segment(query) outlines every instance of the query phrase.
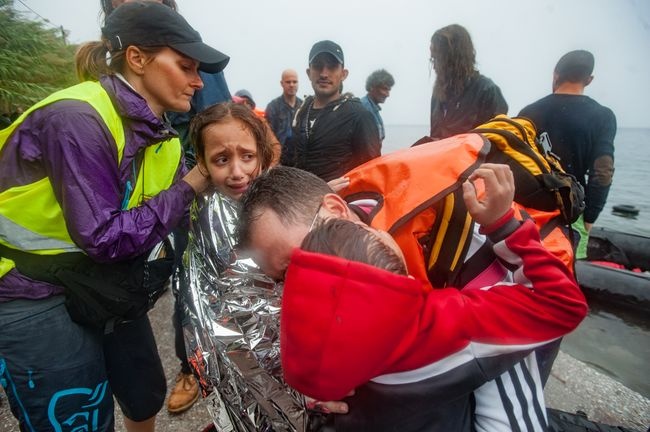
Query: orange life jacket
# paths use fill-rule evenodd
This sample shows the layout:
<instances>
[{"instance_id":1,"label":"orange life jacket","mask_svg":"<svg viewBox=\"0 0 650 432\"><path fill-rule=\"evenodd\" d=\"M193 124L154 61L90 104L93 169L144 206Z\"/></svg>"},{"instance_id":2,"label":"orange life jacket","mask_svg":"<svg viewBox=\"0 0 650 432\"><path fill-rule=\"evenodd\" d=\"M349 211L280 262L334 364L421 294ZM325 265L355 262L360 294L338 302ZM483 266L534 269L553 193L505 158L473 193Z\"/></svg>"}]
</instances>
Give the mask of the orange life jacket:
<instances>
[{"instance_id":1,"label":"orange life jacket","mask_svg":"<svg viewBox=\"0 0 650 432\"><path fill-rule=\"evenodd\" d=\"M464 134L402 150L374 159L346 173L351 185L338 193L348 202L370 199L377 200L377 205L369 212L370 224L375 228L387 231L393 236L401 248L406 259L409 274L421 280L429 280L434 287L447 286L461 269L473 235L474 223L466 209L462 197L462 184L479 165L485 162L492 146L491 142L480 134ZM573 261L572 247L558 222L559 210L547 212L527 208L515 203L516 213L521 218L531 217L542 233L544 245L571 268Z\"/></svg>"}]
</instances>

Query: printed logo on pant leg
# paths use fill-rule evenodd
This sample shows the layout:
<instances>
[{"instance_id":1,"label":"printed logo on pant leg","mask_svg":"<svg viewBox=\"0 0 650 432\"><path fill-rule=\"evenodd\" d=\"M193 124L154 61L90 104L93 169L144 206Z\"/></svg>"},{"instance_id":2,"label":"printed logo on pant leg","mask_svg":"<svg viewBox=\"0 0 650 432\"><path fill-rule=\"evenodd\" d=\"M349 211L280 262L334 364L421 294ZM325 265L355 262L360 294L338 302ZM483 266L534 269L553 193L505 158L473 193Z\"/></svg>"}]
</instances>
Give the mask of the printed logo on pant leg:
<instances>
[{"instance_id":1,"label":"printed logo on pant leg","mask_svg":"<svg viewBox=\"0 0 650 432\"><path fill-rule=\"evenodd\" d=\"M53 427L55 432L91 432L99 430L100 419L104 416L110 413L101 413L107 395L108 381L104 381L98 385L95 389L85 388L73 388L60 391L54 394L50 400L48 408L48 418Z\"/></svg>"},{"instance_id":2,"label":"printed logo on pant leg","mask_svg":"<svg viewBox=\"0 0 650 432\"><path fill-rule=\"evenodd\" d=\"M34 430L28 414L20 397L19 393L8 369L6 362L4 358L0 358L0 386L2 386L10 400L10 403L15 404L16 408L20 413L19 421L25 425L23 426L29 430ZM31 370L30 372L30 378L31 376Z\"/></svg>"}]
</instances>

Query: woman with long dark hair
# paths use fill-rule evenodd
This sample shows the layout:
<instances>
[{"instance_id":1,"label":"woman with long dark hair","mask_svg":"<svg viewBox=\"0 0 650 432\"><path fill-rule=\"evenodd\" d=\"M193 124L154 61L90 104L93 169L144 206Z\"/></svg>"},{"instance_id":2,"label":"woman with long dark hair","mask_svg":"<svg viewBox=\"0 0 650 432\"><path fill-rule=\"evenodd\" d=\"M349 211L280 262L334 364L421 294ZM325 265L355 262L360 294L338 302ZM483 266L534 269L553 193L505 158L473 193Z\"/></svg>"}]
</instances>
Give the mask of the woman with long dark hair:
<instances>
[{"instance_id":1,"label":"woman with long dark hair","mask_svg":"<svg viewBox=\"0 0 650 432\"><path fill-rule=\"evenodd\" d=\"M470 35L465 28L457 24L452 24L436 31L431 38L430 57L436 75L431 102L431 119L430 136L435 139L441 139L468 131L499 114L507 114L508 106L498 86L490 79L480 74L476 68L475 51Z\"/></svg>"}]
</instances>

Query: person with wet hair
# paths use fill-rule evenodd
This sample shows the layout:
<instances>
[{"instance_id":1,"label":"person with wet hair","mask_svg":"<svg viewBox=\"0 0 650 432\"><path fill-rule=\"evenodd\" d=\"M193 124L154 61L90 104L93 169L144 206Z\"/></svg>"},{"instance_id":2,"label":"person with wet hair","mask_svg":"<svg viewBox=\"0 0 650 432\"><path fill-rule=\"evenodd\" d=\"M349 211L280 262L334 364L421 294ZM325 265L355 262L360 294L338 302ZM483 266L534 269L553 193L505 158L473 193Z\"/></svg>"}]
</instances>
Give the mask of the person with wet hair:
<instances>
[{"instance_id":1,"label":"person with wet hair","mask_svg":"<svg viewBox=\"0 0 650 432\"><path fill-rule=\"evenodd\" d=\"M481 74L476 67L476 55L470 34L462 25L453 24L437 30L430 39L430 60L436 76L431 101L430 138L441 139L467 132L499 114L507 114L508 106L499 87L490 79Z\"/></svg>"},{"instance_id":2,"label":"person with wet hair","mask_svg":"<svg viewBox=\"0 0 650 432\"><path fill-rule=\"evenodd\" d=\"M394 246L393 242L381 232L375 230L363 224L356 223L343 219L332 218L317 224L307 235L301 244L300 248L306 251L340 257L352 261L359 262L374 266L396 274L408 276L406 264L399 248Z\"/></svg>"}]
</instances>

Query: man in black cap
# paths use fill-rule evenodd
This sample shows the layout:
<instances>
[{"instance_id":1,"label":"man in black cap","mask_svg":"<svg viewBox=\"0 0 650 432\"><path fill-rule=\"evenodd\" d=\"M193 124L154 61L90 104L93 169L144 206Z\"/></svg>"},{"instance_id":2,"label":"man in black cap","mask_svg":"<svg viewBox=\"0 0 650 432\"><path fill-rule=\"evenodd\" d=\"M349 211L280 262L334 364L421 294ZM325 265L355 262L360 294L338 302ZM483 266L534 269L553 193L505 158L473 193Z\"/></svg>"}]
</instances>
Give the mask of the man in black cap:
<instances>
[{"instance_id":1,"label":"man in black cap","mask_svg":"<svg viewBox=\"0 0 650 432\"><path fill-rule=\"evenodd\" d=\"M292 126L292 136L283 148L282 157L282 164L299 168L313 173L327 181L340 177L353 168L381 154L381 144L377 127L372 114L364 108L359 99L348 93L342 95L342 85L348 74L348 70L344 68L344 55L340 45L326 39L314 44L309 54L309 67L306 71L314 90L314 96L307 97L295 117Z\"/></svg>"}]
</instances>

